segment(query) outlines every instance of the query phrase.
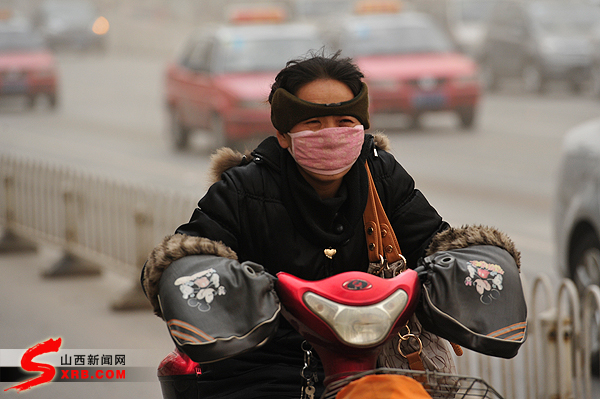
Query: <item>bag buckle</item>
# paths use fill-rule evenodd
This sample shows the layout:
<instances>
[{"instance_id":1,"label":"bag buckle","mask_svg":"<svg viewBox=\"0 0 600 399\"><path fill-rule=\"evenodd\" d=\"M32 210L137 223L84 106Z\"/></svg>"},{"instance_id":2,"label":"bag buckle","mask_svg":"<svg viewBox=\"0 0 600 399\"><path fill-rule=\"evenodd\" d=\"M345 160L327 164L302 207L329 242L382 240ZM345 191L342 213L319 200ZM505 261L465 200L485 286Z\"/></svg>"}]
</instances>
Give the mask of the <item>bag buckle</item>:
<instances>
[{"instance_id":1,"label":"bag buckle","mask_svg":"<svg viewBox=\"0 0 600 399\"><path fill-rule=\"evenodd\" d=\"M412 339L416 340L419 346L419 349L412 353L417 353L417 355L420 355L423 349L423 345L421 339L417 336L411 333L408 324L404 326L407 328L407 333L404 335L401 334L401 332L398 332L399 339L397 348L400 355L404 357L406 359L408 355L403 353L401 346L402 342L411 340Z\"/></svg>"},{"instance_id":2,"label":"bag buckle","mask_svg":"<svg viewBox=\"0 0 600 399\"><path fill-rule=\"evenodd\" d=\"M369 268L368 272L382 278L392 278L397 276L406 270L407 266L405 257L400 254L400 259L392 263L388 263L384 256L380 254L379 257L379 262L373 262L369 264Z\"/></svg>"}]
</instances>

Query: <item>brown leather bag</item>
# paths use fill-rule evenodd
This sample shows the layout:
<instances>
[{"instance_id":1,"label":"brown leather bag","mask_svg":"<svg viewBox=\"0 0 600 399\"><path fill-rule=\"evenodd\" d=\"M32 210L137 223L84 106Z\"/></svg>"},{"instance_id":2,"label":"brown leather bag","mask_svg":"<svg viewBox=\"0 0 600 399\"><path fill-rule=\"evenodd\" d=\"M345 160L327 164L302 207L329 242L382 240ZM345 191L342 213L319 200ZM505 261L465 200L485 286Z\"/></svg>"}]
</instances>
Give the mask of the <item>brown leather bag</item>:
<instances>
[{"instance_id":1,"label":"brown leather bag","mask_svg":"<svg viewBox=\"0 0 600 399\"><path fill-rule=\"evenodd\" d=\"M406 269L406 260L402 253L395 234L378 195L368 164L365 163L369 181L369 190L367 204L363 216L364 225L367 241L368 253L370 262L368 272L384 278L390 278L396 276Z\"/></svg>"},{"instance_id":2,"label":"brown leather bag","mask_svg":"<svg viewBox=\"0 0 600 399\"><path fill-rule=\"evenodd\" d=\"M449 347L449 342L424 330L414 314L410 319L405 330L406 334L402 336L400 334L387 342L378 358L378 366L382 367L421 370L428 370L451 374L456 374L456 368ZM380 200L368 164L365 164L369 180L369 195L363 218L365 229L370 264L368 272L384 278L392 278L406 270L406 261L402 253L393 229ZM459 356L459 348L455 348L455 352Z\"/></svg>"}]
</instances>

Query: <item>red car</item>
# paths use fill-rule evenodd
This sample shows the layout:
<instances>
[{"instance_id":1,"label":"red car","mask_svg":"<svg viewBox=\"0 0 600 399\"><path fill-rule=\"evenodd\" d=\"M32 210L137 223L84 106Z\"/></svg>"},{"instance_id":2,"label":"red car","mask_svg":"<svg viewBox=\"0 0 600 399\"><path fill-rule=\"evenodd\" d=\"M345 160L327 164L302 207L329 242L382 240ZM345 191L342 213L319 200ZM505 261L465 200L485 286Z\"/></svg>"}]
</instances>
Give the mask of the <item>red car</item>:
<instances>
[{"instance_id":1,"label":"red car","mask_svg":"<svg viewBox=\"0 0 600 399\"><path fill-rule=\"evenodd\" d=\"M226 145L243 149L244 145L275 133L270 121L270 114L267 97L276 74L291 59L305 55L311 49L317 50L322 46L316 27L310 24L274 23L250 23L241 25L222 25L194 32L189 38L177 60L169 65L166 72L166 99L170 120L170 133L174 147L180 151L188 146L190 135L197 132L208 133L211 149Z\"/></svg>"},{"instance_id":2,"label":"red car","mask_svg":"<svg viewBox=\"0 0 600 399\"><path fill-rule=\"evenodd\" d=\"M27 30L0 29L0 97L20 95L27 97L27 104L29 108L33 107L37 98L41 96L46 96L50 107L55 108L57 104L57 95L58 75L56 62L54 56L45 45L44 40L37 33Z\"/></svg>"},{"instance_id":3,"label":"red car","mask_svg":"<svg viewBox=\"0 0 600 399\"><path fill-rule=\"evenodd\" d=\"M411 117L413 126L418 126L419 116L426 112L448 111L456 113L463 128L469 128L473 125L480 94L480 87L477 64L470 58L454 50L450 40L429 16L414 12L397 12L388 14L352 15L337 29L332 37L337 38L332 45L343 49L345 55L352 56L365 75L369 88L372 113L402 113Z\"/></svg>"}]
</instances>

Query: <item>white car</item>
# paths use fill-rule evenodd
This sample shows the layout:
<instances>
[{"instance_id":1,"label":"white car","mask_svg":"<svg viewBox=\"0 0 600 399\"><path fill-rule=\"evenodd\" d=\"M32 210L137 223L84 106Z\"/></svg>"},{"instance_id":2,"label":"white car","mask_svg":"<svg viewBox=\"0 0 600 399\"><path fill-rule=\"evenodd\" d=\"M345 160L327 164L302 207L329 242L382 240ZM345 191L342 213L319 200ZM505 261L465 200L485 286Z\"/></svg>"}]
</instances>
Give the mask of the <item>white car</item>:
<instances>
[{"instance_id":1,"label":"white car","mask_svg":"<svg viewBox=\"0 0 600 399\"><path fill-rule=\"evenodd\" d=\"M561 274L574 280L580 290L590 284L600 284L600 119L596 119L575 127L566 134L563 144L563 156L559 171L555 209L555 228L557 243L558 257Z\"/></svg>"},{"instance_id":2,"label":"white car","mask_svg":"<svg viewBox=\"0 0 600 399\"><path fill-rule=\"evenodd\" d=\"M600 119L595 119L574 127L566 134L563 144L563 153L557 183L557 193L554 212L554 228L559 268L561 275L574 281L580 293L584 291L585 287L592 284L600 285ZM592 362L594 374L598 375L598 345L596 341L593 348ZM596 317L600 319L600 315L596 311Z\"/></svg>"}]
</instances>

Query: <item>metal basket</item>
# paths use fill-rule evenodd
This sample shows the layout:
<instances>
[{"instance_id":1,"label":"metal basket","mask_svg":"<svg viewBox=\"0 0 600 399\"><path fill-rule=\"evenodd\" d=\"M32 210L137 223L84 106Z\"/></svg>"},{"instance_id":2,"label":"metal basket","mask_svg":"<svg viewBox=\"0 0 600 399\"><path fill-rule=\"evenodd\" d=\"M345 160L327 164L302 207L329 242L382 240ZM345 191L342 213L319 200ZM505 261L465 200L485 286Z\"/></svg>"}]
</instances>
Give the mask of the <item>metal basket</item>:
<instances>
[{"instance_id":1,"label":"metal basket","mask_svg":"<svg viewBox=\"0 0 600 399\"><path fill-rule=\"evenodd\" d=\"M455 399L461 398L470 399L480 398L499 399L504 399L499 393L482 379L474 377L428 371L419 371L399 369L383 368L376 369L351 375L351 376L335 381L328 385L321 399L334 399L341 389L342 389L351 382L359 379L365 376L375 374L393 374L409 376L423 382L424 389L434 398Z\"/></svg>"}]
</instances>

